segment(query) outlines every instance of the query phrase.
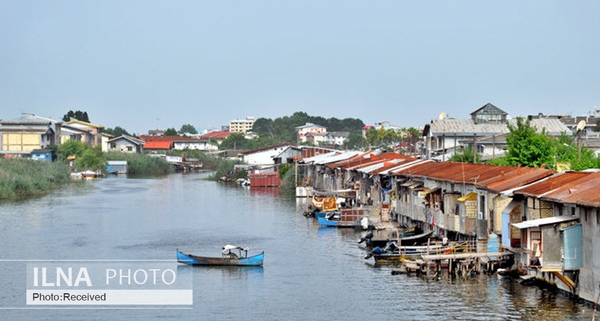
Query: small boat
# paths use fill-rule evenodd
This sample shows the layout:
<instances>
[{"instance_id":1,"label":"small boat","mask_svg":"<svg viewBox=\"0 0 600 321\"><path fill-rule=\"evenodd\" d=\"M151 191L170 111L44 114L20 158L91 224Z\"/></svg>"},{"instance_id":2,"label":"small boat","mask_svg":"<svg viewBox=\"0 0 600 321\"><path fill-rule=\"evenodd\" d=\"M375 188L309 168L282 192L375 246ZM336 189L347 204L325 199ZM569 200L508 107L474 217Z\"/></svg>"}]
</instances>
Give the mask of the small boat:
<instances>
[{"instance_id":1,"label":"small boat","mask_svg":"<svg viewBox=\"0 0 600 321\"><path fill-rule=\"evenodd\" d=\"M427 246L398 246L396 242L390 241L384 248L376 247L365 255L364 260L373 257L376 263L384 263L401 262L405 260L415 260L421 258L422 255L433 254L449 254L459 252L463 252L467 250L467 244L463 242L459 242L447 244L439 244L439 243Z\"/></svg>"},{"instance_id":2,"label":"small boat","mask_svg":"<svg viewBox=\"0 0 600 321\"><path fill-rule=\"evenodd\" d=\"M317 217L318 221L318 224L322 226L331 227L335 227L339 226L339 217L338 219L328 218L319 216Z\"/></svg>"},{"instance_id":3,"label":"small boat","mask_svg":"<svg viewBox=\"0 0 600 321\"><path fill-rule=\"evenodd\" d=\"M264 252L252 256L248 256L248 248L244 248L240 246L226 245L222 248L222 253L221 257L206 257L189 254L181 251L177 249L177 259L179 263L183 263L193 265L222 266L263 266ZM238 254L235 253L237 250Z\"/></svg>"},{"instance_id":4,"label":"small boat","mask_svg":"<svg viewBox=\"0 0 600 321\"><path fill-rule=\"evenodd\" d=\"M367 247L375 248L373 247L384 247L391 241L399 242L400 245L405 246L421 244L426 243L429 238L433 235L433 231L428 231L423 233L415 235L407 236L403 236L396 238L377 239L373 239L373 235L371 233L370 237L362 238L358 241L359 244L364 242Z\"/></svg>"},{"instance_id":5,"label":"small boat","mask_svg":"<svg viewBox=\"0 0 600 321\"><path fill-rule=\"evenodd\" d=\"M101 171L97 171L87 170L79 173L80 174L82 179L90 179L97 178L102 176L102 172Z\"/></svg>"}]
</instances>

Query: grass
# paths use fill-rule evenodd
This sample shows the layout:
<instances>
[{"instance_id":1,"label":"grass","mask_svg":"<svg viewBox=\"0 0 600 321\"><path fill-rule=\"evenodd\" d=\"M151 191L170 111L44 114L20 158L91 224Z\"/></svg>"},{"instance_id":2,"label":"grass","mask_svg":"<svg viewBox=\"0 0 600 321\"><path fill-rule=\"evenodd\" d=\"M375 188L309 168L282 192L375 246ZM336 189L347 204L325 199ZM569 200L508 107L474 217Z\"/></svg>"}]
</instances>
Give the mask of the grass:
<instances>
[{"instance_id":1,"label":"grass","mask_svg":"<svg viewBox=\"0 0 600 321\"><path fill-rule=\"evenodd\" d=\"M154 157L143 154L114 152L108 152L106 155L106 160L122 160L127 161L128 175L159 175L172 173L173 169L172 166L164 159L160 157Z\"/></svg>"},{"instance_id":2,"label":"grass","mask_svg":"<svg viewBox=\"0 0 600 321\"><path fill-rule=\"evenodd\" d=\"M45 194L51 191L58 183L65 182L70 180L70 174L68 166L59 162L55 162L51 163L28 159L18 158L10 159L0 158L0 199L20 198Z\"/></svg>"}]
</instances>

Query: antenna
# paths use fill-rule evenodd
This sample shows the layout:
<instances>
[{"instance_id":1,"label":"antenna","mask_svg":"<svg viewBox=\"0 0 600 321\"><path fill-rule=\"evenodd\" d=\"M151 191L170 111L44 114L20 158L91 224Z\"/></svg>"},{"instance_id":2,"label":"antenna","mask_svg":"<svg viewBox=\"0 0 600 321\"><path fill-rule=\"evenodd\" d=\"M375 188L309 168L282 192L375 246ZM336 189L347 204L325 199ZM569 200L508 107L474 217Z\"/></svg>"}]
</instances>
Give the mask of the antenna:
<instances>
[{"instance_id":1,"label":"antenna","mask_svg":"<svg viewBox=\"0 0 600 321\"><path fill-rule=\"evenodd\" d=\"M438 119L442 120L445 119L446 115L446 112L442 111L439 116Z\"/></svg>"}]
</instances>

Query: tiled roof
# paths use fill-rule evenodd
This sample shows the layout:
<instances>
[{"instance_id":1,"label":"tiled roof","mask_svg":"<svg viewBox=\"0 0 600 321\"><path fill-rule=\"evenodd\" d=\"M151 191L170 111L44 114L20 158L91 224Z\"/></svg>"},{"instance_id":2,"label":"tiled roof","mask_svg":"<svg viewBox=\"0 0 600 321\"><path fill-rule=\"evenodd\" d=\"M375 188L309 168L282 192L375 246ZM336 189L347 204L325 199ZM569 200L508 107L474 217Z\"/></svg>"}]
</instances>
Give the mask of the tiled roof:
<instances>
[{"instance_id":1,"label":"tiled roof","mask_svg":"<svg viewBox=\"0 0 600 321\"><path fill-rule=\"evenodd\" d=\"M226 131L214 131L200 136L201 139L208 139L212 138L219 139L224 139L235 133L230 132Z\"/></svg>"},{"instance_id":2,"label":"tiled roof","mask_svg":"<svg viewBox=\"0 0 600 321\"><path fill-rule=\"evenodd\" d=\"M172 147L172 142L168 141L151 141L149 142L145 142L147 143L143 145L144 149L171 149Z\"/></svg>"},{"instance_id":3,"label":"tiled roof","mask_svg":"<svg viewBox=\"0 0 600 321\"><path fill-rule=\"evenodd\" d=\"M144 135L140 135L139 138L145 142L160 141L172 142L177 141L198 141L201 139L185 137L177 136L160 136Z\"/></svg>"}]
</instances>

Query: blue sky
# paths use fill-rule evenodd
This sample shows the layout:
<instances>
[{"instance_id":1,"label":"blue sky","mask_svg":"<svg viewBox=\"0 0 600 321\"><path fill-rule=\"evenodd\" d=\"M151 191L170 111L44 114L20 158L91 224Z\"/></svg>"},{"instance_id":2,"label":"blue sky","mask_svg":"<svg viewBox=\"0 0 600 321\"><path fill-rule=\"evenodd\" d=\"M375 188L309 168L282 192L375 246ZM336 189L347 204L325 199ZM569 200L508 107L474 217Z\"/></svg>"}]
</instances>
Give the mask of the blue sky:
<instances>
[{"instance_id":1,"label":"blue sky","mask_svg":"<svg viewBox=\"0 0 600 321\"><path fill-rule=\"evenodd\" d=\"M600 2L588 0L574 1L357 1L310 1L132 1L28 1L0 0L0 119L14 119L24 111L59 119L69 110L86 110L92 122L107 127L120 126L133 133L143 134L149 129L179 128L186 123L200 128L218 128L232 120L249 116L275 118L302 111L314 116L361 119L367 124L385 120L401 126L423 126L443 111L452 117L467 118L471 112L489 102L508 112L513 117L539 113L584 115L600 105Z\"/></svg>"}]
</instances>

